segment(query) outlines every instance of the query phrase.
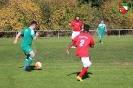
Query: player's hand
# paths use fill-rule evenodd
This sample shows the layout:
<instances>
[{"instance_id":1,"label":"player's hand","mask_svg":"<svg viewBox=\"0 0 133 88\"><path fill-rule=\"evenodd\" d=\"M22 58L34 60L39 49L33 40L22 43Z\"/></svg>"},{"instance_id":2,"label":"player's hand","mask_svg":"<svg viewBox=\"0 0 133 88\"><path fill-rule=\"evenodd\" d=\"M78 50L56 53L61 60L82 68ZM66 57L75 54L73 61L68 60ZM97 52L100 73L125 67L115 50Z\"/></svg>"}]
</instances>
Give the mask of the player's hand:
<instances>
[{"instance_id":1,"label":"player's hand","mask_svg":"<svg viewBox=\"0 0 133 88\"><path fill-rule=\"evenodd\" d=\"M69 55L69 50L66 50L66 55Z\"/></svg>"},{"instance_id":2,"label":"player's hand","mask_svg":"<svg viewBox=\"0 0 133 88\"><path fill-rule=\"evenodd\" d=\"M39 33L37 32L36 31L36 36L39 37Z\"/></svg>"},{"instance_id":3,"label":"player's hand","mask_svg":"<svg viewBox=\"0 0 133 88\"><path fill-rule=\"evenodd\" d=\"M17 40L14 40L13 44L17 44Z\"/></svg>"}]
</instances>

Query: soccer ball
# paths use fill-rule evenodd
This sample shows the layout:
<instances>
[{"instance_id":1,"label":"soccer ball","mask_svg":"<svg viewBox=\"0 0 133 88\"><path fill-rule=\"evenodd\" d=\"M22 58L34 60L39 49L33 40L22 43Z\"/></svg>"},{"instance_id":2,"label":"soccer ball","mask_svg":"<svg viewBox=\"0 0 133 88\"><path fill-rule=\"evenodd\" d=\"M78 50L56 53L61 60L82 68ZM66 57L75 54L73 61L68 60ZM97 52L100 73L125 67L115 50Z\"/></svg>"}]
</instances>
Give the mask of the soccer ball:
<instances>
[{"instance_id":1,"label":"soccer ball","mask_svg":"<svg viewBox=\"0 0 133 88\"><path fill-rule=\"evenodd\" d=\"M42 63L40 62L36 62L35 67L38 68L38 69L42 67Z\"/></svg>"}]
</instances>

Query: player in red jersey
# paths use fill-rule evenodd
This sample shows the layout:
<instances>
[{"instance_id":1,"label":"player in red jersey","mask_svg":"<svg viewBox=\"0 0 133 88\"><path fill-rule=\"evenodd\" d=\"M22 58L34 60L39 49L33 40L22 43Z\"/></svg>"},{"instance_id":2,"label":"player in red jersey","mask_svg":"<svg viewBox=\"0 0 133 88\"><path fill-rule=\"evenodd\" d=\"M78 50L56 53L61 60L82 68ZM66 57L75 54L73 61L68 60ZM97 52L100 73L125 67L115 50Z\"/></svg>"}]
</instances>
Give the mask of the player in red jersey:
<instances>
[{"instance_id":1,"label":"player in red jersey","mask_svg":"<svg viewBox=\"0 0 133 88\"><path fill-rule=\"evenodd\" d=\"M88 25L84 25L83 29L83 33L82 33L75 37L71 43L70 44L67 50L66 49L66 54L69 55L69 51L74 42L76 42L76 48L77 46L76 54L79 58L80 56L83 66L82 71L80 73L77 77L77 80L82 81L84 81L82 79L83 75L87 72L88 68L91 64L91 62L89 58L89 54L88 50L90 47L94 48L94 41L92 36L88 33L89 29L89 26Z\"/></svg>"},{"instance_id":2,"label":"player in red jersey","mask_svg":"<svg viewBox=\"0 0 133 88\"><path fill-rule=\"evenodd\" d=\"M80 22L80 17L78 16L76 16L76 19L72 21L69 25L73 26L72 27L72 37L71 38L73 39L78 35L80 34L81 28L83 28L83 24L81 20ZM75 42L72 47L73 49L75 45Z\"/></svg>"}]
</instances>

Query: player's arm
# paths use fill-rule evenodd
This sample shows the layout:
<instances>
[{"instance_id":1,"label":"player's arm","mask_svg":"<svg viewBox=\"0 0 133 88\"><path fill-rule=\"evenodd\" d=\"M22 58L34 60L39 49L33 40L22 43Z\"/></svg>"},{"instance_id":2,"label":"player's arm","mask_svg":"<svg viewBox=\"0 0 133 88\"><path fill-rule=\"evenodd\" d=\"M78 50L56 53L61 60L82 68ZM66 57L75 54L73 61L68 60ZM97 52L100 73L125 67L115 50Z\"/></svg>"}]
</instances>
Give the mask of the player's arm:
<instances>
[{"instance_id":1,"label":"player's arm","mask_svg":"<svg viewBox=\"0 0 133 88\"><path fill-rule=\"evenodd\" d=\"M93 48L94 48L94 40L92 36L90 38L90 47Z\"/></svg>"},{"instance_id":2,"label":"player's arm","mask_svg":"<svg viewBox=\"0 0 133 88\"><path fill-rule=\"evenodd\" d=\"M73 26L73 21L68 24L71 26Z\"/></svg>"},{"instance_id":3,"label":"player's arm","mask_svg":"<svg viewBox=\"0 0 133 88\"><path fill-rule=\"evenodd\" d=\"M97 27L96 32L98 32L98 28Z\"/></svg>"},{"instance_id":4,"label":"player's arm","mask_svg":"<svg viewBox=\"0 0 133 88\"><path fill-rule=\"evenodd\" d=\"M101 24L99 24L96 30L97 33L99 29L99 25Z\"/></svg>"},{"instance_id":5,"label":"player's arm","mask_svg":"<svg viewBox=\"0 0 133 88\"><path fill-rule=\"evenodd\" d=\"M82 32L84 28L84 24L82 22L81 30Z\"/></svg>"},{"instance_id":6,"label":"player's arm","mask_svg":"<svg viewBox=\"0 0 133 88\"><path fill-rule=\"evenodd\" d=\"M71 23L68 24L71 26Z\"/></svg>"},{"instance_id":7,"label":"player's arm","mask_svg":"<svg viewBox=\"0 0 133 88\"><path fill-rule=\"evenodd\" d=\"M107 32L107 29L105 24L105 32Z\"/></svg>"},{"instance_id":8,"label":"player's arm","mask_svg":"<svg viewBox=\"0 0 133 88\"><path fill-rule=\"evenodd\" d=\"M13 44L16 44L18 40L19 36L20 38L21 32L19 32L16 36L14 41Z\"/></svg>"},{"instance_id":9,"label":"player's arm","mask_svg":"<svg viewBox=\"0 0 133 88\"><path fill-rule=\"evenodd\" d=\"M72 41L69 45L66 51L66 55L69 55L69 51L72 46L74 43L74 41Z\"/></svg>"},{"instance_id":10,"label":"player's arm","mask_svg":"<svg viewBox=\"0 0 133 88\"><path fill-rule=\"evenodd\" d=\"M90 45L91 48L94 48L94 45Z\"/></svg>"},{"instance_id":11,"label":"player's arm","mask_svg":"<svg viewBox=\"0 0 133 88\"><path fill-rule=\"evenodd\" d=\"M105 32L107 32L107 28L105 26Z\"/></svg>"},{"instance_id":12,"label":"player's arm","mask_svg":"<svg viewBox=\"0 0 133 88\"><path fill-rule=\"evenodd\" d=\"M37 31L33 39L36 40L38 39L39 35L39 33Z\"/></svg>"},{"instance_id":13,"label":"player's arm","mask_svg":"<svg viewBox=\"0 0 133 88\"><path fill-rule=\"evenodd\" d=\"M107 29L105 27L105 32L107 32Z\"/></svg>"}]
</instances>

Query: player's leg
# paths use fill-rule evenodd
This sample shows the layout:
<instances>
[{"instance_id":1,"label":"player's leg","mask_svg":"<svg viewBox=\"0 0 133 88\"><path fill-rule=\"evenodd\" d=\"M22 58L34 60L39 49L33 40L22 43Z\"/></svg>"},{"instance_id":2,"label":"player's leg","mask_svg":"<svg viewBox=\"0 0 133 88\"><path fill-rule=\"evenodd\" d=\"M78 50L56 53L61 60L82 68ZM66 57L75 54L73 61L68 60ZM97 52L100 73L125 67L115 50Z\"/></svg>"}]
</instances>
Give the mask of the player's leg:
<instances>
[{"instance_id":1,"label":"player's leg","mask_svg":"<svg viewBox=\"0 0 133 88\"><path fill-rule=\"evenodd\" d=\"M99 39L100 44L102 41L102 36L100 34Z\"/></svg>"},{"instance_id":2,"label":"player's leg","mask_svg":"<svg viewBox=\"0 0 133 88\"><path fill-rule=\"evenodd\" d=\"M81 33L79 32L77 32L73 31L71 39L72 38L73 39ZM76 42L74 42L72 48L76 48L75 45L76 47Z\"/></svg>"},{"instance_id":3,"label":"player's leg","mask_svg":"<svg viewBox=\"0 0 133 88\"><path fill-rule=\"evenodd\" d=\"M75 32L75 34L74 38L80 34L80 32ZM77 42L74 42L74 46L78 45L77 44Z\"/></svg>"},{"instance_id":4,"label":"player's leg","mask_svg":"<svg viewBox=\"0 0 133 88\"><path fill-rule=\"evenodd\" d=\"M28 59L28 64L27 64L29 67L32 62L34 57L35 57L35 53L36 52L32 51L29 53L30 55Z\"/></svg>"},{"instance_id":5,"label":"player's leg","mask_svg":"<svg viewBox=\"0 0 133 88\"><path fill-rule=\"evenodd\" d=\"M102 32L100 40L101 42L99 43L103 43L103 38L104 34Z\"/></svg>"},{"instance_id":6,"label":"player's leg","mask_svg":"<svg viewBox=\"0 0 133 88\"><path fill-rule=\"evenodd\" d=\"M75 38L76 34L73 30L72 32L72 38L71 36L72 40ZM72 47L70 48L75 48L75 42Z\"/></svg>"},{"instance_id":7,"label":"player's leg","mask_svg":"<svg viewBox=\"0 0 133 88\"><path fill-rule=\"evenodd\" d=\"M21 46L21 48L24 52L27 57L25 60L24 65L24 69L25 71L28 64L28 59L30 55L29 55L27 51L28 51L27 48L27 46Z\"/></svg>"},{"instance_id":8,"label":"player's leg","mask_svg":"<svg viewBox=\"0 0 133 88\"><path fill-rule=\"evenodd\" d=\"M30 64L31 64L33 59L35 55L35 54L32 50L29 54L29 56L27 60L26 65L25 67L27 67L23 70L27 71L31 71L31 69Z\"/></svg>"},{"instance_id":9,"label":"player's leg","mask_svg":"<svg viewBox=\"0 0 133 88\"><path fill-rule=\"evenodd\" d=\"M35 54L31 47L29 46L25 46L23 47L22 48L22 49L25 53L27 55L27 59L25 60L24 69L25 71L27 67L30 66L31 63L35 55Z\"/></svg>"},{"instance_id":10,"label":"player's leg","mask_svg":"<svg viewBox=\"0 0 133 88\"><path fill-rule=\"evenodd\" d=\"M101 33L102 32L98 31L99 43L101 43L102 39Z\"/></svg>"},{"instance_id":11,"label":"player's leg","mask_svg":"<svg viewBox=\"0 0 133 88\"><path fill-rule=\"evenodd\" d=\"M71 39L74 39L75 35L75 32L73 30L72 33Z\"/></svg>"},{"instance_id":12,"label":"player's leg","mask_svg":"<svg viewBox=\"0 0 133 88\"><path fill-rule=\"evenodd\" d=\"M82 78L87 71L89 66L91 65L91 63L89 59L89 57L81 57L81 58L83 65L82 71L80 73L77 78L79 81L83 81Z\"/></svg>"},{"instance_id":13,"label":"player's leg","mask_svg":"<svg viewBox=\"0 0 133 88\"><path fill-rule=\"evenodd\" d=\"M72 31L72 35L71 38L73 41L74 37L74 31ZM70 47L73 48L74 48L74 46Z\"/></svg>"},{"instance_id":14,"label":"player's leg","mask_svg":"<svg viewBox=\"0 0 133 88\"><path fill-rule=\"evenodd\" d=\"M24 68L25 70L28 65L28 59L30 56L30 54L28 54L24 64Z\"/></svg>"},{"instance_id":15,"label":"player's leg","mask_svg":"<svg viewBox=\"0 0 133 88\"><path fill-rule=\"evenodd\" d=\"M86 71L87 73L88 68L91 64L90 59L89 61L89 57L83 57L81 58L83 65L83 67L81 73L78 75L82 78L85 73Z\"/></svg>"}]
</instances>

